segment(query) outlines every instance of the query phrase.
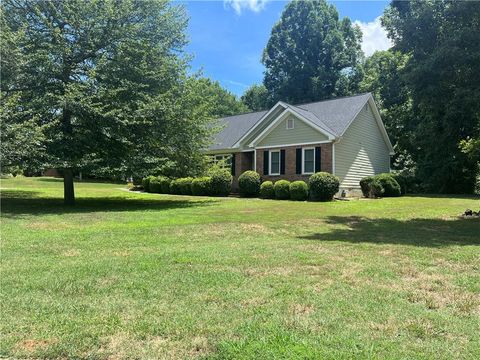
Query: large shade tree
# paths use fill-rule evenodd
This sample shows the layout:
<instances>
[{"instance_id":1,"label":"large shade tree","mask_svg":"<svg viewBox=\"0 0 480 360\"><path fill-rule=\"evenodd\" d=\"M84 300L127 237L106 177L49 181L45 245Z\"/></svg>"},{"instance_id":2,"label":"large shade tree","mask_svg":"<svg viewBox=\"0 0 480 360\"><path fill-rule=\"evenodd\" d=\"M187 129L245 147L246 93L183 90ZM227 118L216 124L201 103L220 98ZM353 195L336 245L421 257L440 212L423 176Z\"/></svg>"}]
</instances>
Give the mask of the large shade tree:
<instances>
[{"instance_id":1,"label":"large shade tree","mask_svg":"<svg viewBox=\"0 0 480 360\"><path fill-rule=\"evenodd\" d=\"M279 20L274 26L263 54L262 61L266 68L264 80L264 84L268 91L271 102L280 100L296 103L320 100L335 96L347 95L358 91L358 85L362 75L360 64L363 56L361 48L361 32L359 28L353 25L349 18L339 19L339 15L334 5L329 4L324 0L313 1L293 1L287 4Z\"/></svg>"},{"instance_id":2,"label":"large shade tree","mask_svg":"<svg viewBox=\"0 0 480 360\"><path fill-rule=\"evenodd\" d=\"M427 1L415 0L410 2L400 1L393 1L383 16L383 24L394 43L394 49L408 55L408 61L405 66L402 75L411 92L413 110L416 115L410 124L412 129L410 140L415 147L412 155L418 166L418 175L428 191L443 192L469 192L473 190L478 159L461 150L462 140L479 139L480 132L480 2L456 1Z\"/></svg>"},{"instance_id":3,"label":"large shade tree","mask_svg":"<svg viewBox=\"0 0 480 360\"><path fill-rule=\"evenodd\" d=\"M1 6L2 36L1 48L2 56L2 117L12 131L17 127L40 129L42 135L35 138L49 165L64 170L64 197L67 204L74 204L73 171L81 167L135 168L137 161L151 162L157 167L160 160L165 162L180 159L183 167L188 167L187 159L205 145L209 129L206 112L195 108L201 99L195 94L186 74L187 62L183 52L187 19L183 8L161 0L41 1L5 0Z\"/></svg>"}]
</instances>

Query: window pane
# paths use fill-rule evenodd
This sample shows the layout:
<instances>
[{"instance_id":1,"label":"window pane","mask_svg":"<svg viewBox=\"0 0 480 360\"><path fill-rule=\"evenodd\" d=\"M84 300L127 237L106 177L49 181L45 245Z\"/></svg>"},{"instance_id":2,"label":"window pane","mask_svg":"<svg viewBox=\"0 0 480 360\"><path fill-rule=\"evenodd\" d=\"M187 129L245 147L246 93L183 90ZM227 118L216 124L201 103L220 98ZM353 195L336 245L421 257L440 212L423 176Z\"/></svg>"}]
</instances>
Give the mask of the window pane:
<instances>
[{"instance_id":1,"label":"window pane","mask_svg":"<svg viewBox=\"0 0 480 360\"><path fill-rule=\"evenodd\" d=\"M271 155L271 172L272 174L276 174L280 172L279 170L280 166L280 153L278 152L272 152Z\"/></svg>"},{"instance_id":2,"label":"window pane","mask_svg":"<svg viewBox=\"0 0 480 360\"><path fill-rule=\"evenodd\" d=\"M313 173L314 171L314 151L313 149L309 149L304 151L304 172L307 173Z\"/></svg>"}]
</instances>

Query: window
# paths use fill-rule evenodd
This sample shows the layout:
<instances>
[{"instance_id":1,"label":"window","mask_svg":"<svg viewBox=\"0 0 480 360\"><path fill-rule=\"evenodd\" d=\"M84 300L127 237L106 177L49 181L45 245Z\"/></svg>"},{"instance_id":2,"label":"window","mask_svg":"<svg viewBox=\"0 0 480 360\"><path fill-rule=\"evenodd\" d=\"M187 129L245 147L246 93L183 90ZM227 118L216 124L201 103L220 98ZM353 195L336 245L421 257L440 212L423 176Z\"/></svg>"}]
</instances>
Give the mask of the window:
<instances>
[{"instance_id":1,"label":"window","mask_svg":"<svg viewBox=\"0 0 480 360\"><path fill-rule=\"evenodd\" d=\"M287 119L286 125L286 129L294 129L294 118L291 118Z\"/></svg>"},{"instance_id":2,"label":"window","mask_svg":"<svg viewBox=\"0 0 480 360\"><path fill-rule=\"evenodd\" d=\"M315 171L315 149L313 148L304 148L303 151L303 166L302 173L305 174L313 174Z\"/></svg>"},{"instance_id":3,"label":"window","mask_svg":"<svg viewBox=\"0 0 480 360\"><path fill-rule=\"evenodd\" d=\"M270 165L269 174L272 175L280 175L280 151L270 151L269 156L270 154Z\"/></svg>"},{"instance_id":4,"label":"window","mask_svg":"<svg viewBox=\"0 0 480 360\"><path fill-rule=\"evenodd\" d=\"M210 156L210 160L209 163L212 164L218 165L222 168L230 169L232 165L232 156L231 154L228 154L224 155L214 155Z\"/></svg>"}]
</instances>

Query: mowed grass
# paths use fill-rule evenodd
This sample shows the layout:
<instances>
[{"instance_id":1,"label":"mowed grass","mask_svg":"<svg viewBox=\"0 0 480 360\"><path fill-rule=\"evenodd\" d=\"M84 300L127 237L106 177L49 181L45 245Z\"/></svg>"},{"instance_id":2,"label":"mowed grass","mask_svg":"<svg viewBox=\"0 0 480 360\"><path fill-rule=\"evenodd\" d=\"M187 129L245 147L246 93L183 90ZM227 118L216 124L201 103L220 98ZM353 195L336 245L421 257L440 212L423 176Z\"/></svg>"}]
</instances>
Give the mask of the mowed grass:
<instances>
[{"instance_id":1,"label":"mowed grass","mask_svg":"<svg viewBox=\"0 0 480 360\"><path fill-rule=\"evenodd\" d=\"M0 356L14 358L155 359L159 358L256 359L480 359L480 220L458 217L467 208L480 209L480 199L466 196L407 196L401 198L313 203L251 199L193 197L129 193L120 184L76 183L77 204L73 209L62 206L62 181L50 178L18 178L2 180L1 305L1 339Z\"/></svg>"}]
</instances>

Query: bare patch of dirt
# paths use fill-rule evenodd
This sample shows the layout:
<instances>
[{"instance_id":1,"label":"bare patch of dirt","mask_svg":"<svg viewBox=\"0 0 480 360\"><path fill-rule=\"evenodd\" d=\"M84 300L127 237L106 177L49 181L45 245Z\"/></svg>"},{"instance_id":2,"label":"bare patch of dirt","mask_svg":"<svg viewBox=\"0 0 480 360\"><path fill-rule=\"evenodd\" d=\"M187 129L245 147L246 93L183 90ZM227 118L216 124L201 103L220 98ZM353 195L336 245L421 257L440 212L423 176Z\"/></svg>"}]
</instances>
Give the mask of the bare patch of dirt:
<instances>
[{"instance_id":1,"label":"bare patch of dirt","mask_svg":"<svg viewBox=\"0 0 480 360\"><path fill-rule=\"evenodd\" d=\"M46 348L55 342L54 340L34 339L26 339L16 344L16 348L17 350L26 351L30 353L32 353L38 350L42 350Z\"/></svg>"},{"instance_id":2,"label":"bare patch of dirt","mask_svg":"<svg viewBox=\"0 0 480 360\"><path fill-rule=\"evenodd\" d=\"M66 257L75 257L80 255L81 254L79 250L74 249L70 249L63 252L62 255Z\"/></svg>"},{"instance_id":3,"label":"bare patch of dirt","mask_svg":"<svg viewBox=\"0 0 480 360\"><path fill-rule=\"evenodd\" d=\"M314 307L310 305L302 304L292 304L294 305L290 306L290 311L293 315L298 316L305 316L310 314L314 312Z\"/></svg>"}]
</instances>

